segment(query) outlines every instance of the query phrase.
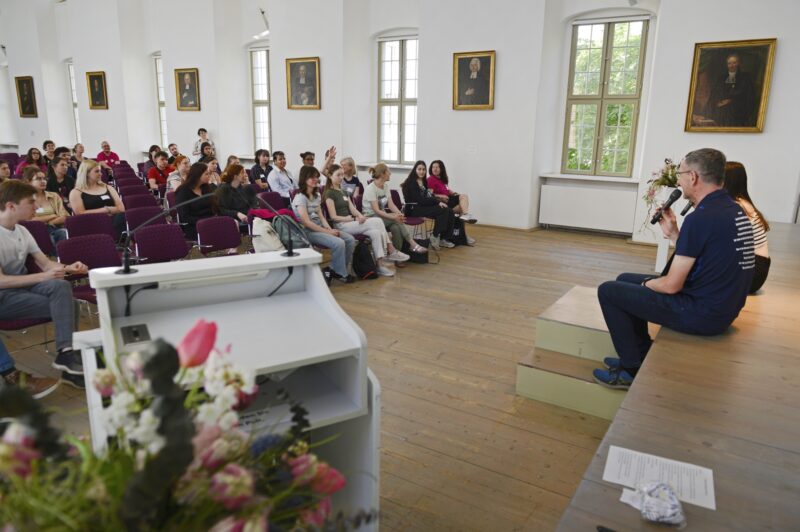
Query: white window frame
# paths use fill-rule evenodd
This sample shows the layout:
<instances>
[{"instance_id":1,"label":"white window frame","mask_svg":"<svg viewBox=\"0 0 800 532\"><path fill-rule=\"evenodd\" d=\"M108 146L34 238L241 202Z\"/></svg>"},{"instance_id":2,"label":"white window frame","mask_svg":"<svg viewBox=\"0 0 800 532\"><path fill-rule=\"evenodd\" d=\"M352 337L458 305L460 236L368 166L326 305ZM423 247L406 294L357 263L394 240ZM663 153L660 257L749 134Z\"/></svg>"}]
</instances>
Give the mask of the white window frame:
<instances>
[{"instance_id":1,"label":"white window frame","mask_svg":"<svg viewBox=\"0 0 800 532\"><path fill-rule=\"evenodd\" d=\"M562 147L561 170L563 174L576 174L621 177L631 177L634 165L637 133L641 104L650 16L632 16L630 17L611 17L599 19L576 20L572 23L571 32L565 119ZM608 83L611 70L608 66L611 59L611 51L613 39L613 25L617 23L636 22L643 22L638 64L636 94L612 95L608 93ZM574 85L576 46L579 26L605 24L600 72L600 95L572 95ZM607 117L608 106L617 104L633 104L627 172L610 172L601 170L602 151L604 138L603 130ZM597 103L597 117L595 125L591 168L585 170L568 168L570 127L572 105L582 103Z\"/></svg>"},{"instance_id":2,"label":"white window frame","mask_svg":"<svg viewBox=\"0 0 800 532\"><path fill-rule=\"evenodd\" d=\"M153 63L156 85L156 95L160 138L162 149L166 150L169 144L167 120L166 117L166 89L164 84L163 69L163 61L160 53L153 54Z\"/></svg>"},{"instance_id":3,"label":"white window frame","mask_svg":"<svg viewBox=\"0 0 800 532\"><path fill-rule=\"evenodd\" d=\"M266 149L272 153L271 99L270 72L270 52L269 47L261 46L257 47L253 47L248 50L251 96L251 115L253 131L253 150ZM266 55L266 89L267 99L256 99L254 77L254 57L257 52L264 52ZM266 125L267 129L266 146L259 145L256 118L256 114L259 109L266 109L267 117Z\"/></svg>"},{"instance_id":4,"label":"white window frame","mask_svg":"<svg viewBox=\"0 0 800 532\"><path fill-rule=\"evenodd\" d=\"M74 62L70 59L66 61L68 84L70 91L70 100L72 104L73 124L74 122L76 144L82 142L81 139L80 122L78 108L78 104L74 71Z\"/></svg>"},{"instance_id":5,"label":"white window frame","mask_svg":"<svg viewBox=\"0 0 800 532\"><path fill-rule=\"evenodd\" d=\"M406 41L417 41L417 97L419 93L419 35L388 35L378 39L378 64L377 87L378 95L377 118L377 160L383 161L387 163L403 165L412 165L416 160L416 131L418 127L418 97L410 98L406 96ZM400 67L399 92L397 98L382 98L382 92L383 79L382 74L382 64L383 60L382 53L384 43L393 41L400 42L400 55L399 59ZM398 120L397 159L382 158L383 133L381 119L384 106L398 106ZM407 105L413 105L417 110L417 120L414 125L415 131L413 142L415 156L410 160L405 160L405 146L407 136L405 110Z\"/></svg>"}]
</instances>

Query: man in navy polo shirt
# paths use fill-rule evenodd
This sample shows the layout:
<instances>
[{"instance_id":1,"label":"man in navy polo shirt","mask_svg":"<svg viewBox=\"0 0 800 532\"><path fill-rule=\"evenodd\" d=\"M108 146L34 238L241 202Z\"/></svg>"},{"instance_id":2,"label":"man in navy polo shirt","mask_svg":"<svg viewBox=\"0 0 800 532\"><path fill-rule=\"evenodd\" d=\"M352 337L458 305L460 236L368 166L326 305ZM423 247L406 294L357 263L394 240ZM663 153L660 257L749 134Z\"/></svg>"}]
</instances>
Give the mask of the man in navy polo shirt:
<instances>
[{"instance_id":1,"label":"man in navy polo shirt","mask_svg":"<svg viewBox=\"0 0 800 532\"><path fill-rule=\"evenodd\" d=\"M620 358L609 357L604 360L607 369L598 369L593 372L596 382L612 388L626 389L630 386L652 343L647 326L650 321L683 333L699 335L715 335L724 332L738 315L746 300L755 265L752 227L746 214L722 187L726 160L721 151L705 148L688 153L678 167L678 185L685 195L696 207L685 219L682 228L678 228L675 214L669 208L664 210L660 224L663 234L676 245L674 260L667 273L659 277L627 273L620 275L617 280L603 283L598 290L600 305L616 351Z\"/></svg>"}]
</instances>

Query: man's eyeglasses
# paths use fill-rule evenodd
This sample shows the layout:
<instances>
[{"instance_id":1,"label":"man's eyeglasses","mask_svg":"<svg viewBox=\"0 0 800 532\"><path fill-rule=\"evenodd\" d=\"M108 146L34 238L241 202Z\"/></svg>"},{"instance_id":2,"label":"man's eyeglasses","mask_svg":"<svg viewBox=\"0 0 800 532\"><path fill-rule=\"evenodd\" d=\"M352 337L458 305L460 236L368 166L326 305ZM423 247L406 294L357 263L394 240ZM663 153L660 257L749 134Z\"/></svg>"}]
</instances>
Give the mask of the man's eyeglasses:
<instances>
[{"instance_id":1,"label":"man's eyeglasses","mask_svg":"<svg viewBox=\"0 0 800 532\"><path fill-rule=\"evenodd\" d=\"M683 171L676 171L676 175L680 175L685 173L689 173L693 171L694 170L687 170Z\"/></svg>"}]
</instances>

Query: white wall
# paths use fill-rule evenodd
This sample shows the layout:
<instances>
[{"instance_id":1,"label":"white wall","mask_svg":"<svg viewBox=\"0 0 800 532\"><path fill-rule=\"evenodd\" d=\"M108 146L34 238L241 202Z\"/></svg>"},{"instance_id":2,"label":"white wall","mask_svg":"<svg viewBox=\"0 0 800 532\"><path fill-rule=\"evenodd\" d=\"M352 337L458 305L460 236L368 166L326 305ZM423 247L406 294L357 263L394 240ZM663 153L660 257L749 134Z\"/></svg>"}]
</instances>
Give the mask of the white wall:
<instances>
[{"instance_id":1,"label":"white wall","mask_svg":"<svg viewBox=\"0 0 800 532\"><path fill-rule=\"evenodd\" d=\"M18 112L18 108L16 104L16 94L11 91L13 84L13 79L10 78L7 66L0 66L0 144L7 145L18 145L17 129L14 126L14 118Z\"/></svg>"}]
</instances>

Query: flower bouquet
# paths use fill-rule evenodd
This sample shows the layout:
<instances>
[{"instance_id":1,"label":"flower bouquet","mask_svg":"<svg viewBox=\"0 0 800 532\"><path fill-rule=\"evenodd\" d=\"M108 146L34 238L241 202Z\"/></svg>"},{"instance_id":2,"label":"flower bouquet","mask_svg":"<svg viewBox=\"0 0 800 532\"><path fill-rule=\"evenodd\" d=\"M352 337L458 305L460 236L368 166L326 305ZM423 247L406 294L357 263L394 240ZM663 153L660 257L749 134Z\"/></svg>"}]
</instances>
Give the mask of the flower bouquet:
<instances>
[{"instance_id":1,"label":"flower bouquet","mask_svg":"<svg viewBox=\"0 0 800 532\"><path fill-rule=\"evenodd\" d=\"M652 172L652 177L648 182L648 187L642 199L647 207L647 212L643 226L649 228L649 221L658 208L659 198L659 192L665 188L676 188L678 176L677 171L678 165L674 163L672 159L666 157L663 167L656 171Z\"/></svg>"},{"instance_id":2,"label":"flower bouquet","mask_svg":"<svg viewBox=\"0 0 800 532\"><path fill-rule=\"evenodd\" d=\"M304 434L309 425L306 412L300 404L291 403L292 426L286 433L251 435L238 428L238 411L250 404L257 391L253 376L236 369L229 361L229 350L214 349L217 325L200 320L176 348L159 339L117 361L117 371L99 369L92 383L105 400L104 427L109 435L105 452L96 456L88 443L76 438L64 438L51 426L48 412L21 387L0 388L0 530L208 530L212 531L338 529L352 528L371 521L375 516L364 511L355 516L332 515L331 495L345 487L345 476L313 454Z\"/></svg>"}]
</instances>

